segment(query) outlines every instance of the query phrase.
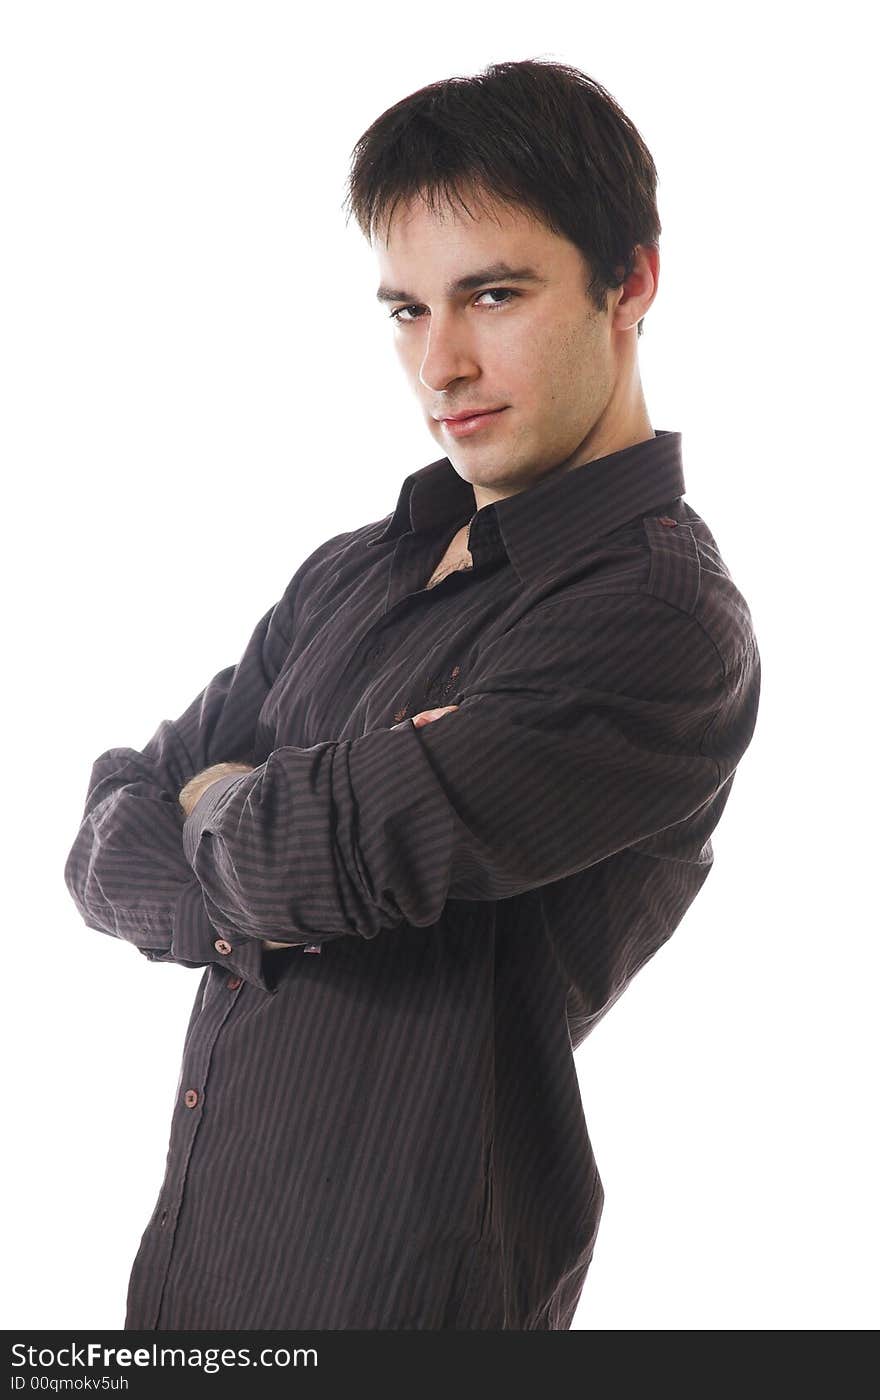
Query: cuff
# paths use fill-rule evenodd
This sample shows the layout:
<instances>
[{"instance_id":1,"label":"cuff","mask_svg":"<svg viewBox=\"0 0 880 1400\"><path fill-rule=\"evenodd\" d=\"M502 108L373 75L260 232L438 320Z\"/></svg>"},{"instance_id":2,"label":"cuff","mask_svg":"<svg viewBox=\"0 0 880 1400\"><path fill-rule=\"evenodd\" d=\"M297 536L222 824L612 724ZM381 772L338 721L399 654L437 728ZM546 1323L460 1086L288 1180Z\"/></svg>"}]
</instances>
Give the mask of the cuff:
<instances>
[{"instance_id":1,"label":"cuff","mask_svg":"<svg viewBox=\"0 0 880 1400\"><path fill-rule=\"evenodd\" d=\"M236 957L249 969L235 968L239 975L269 990L262 971L262 956L265 951L271 953L278 950L264 950L261 941L251 938L243 938L239 941L228 938L215 929L208 916L200 883L194 885L198 892L207 932L198 915L192 935L181 934L182 939L192 942L193 949L204 948L210 943L215 951L206 953L202 960L218 960L218 953L231 961ZM205 789L183 823L182 836L184 854L188 863L192 866L201 837L228 788L250 774L241 772L216 779ZM307 952L320 954L322 941L327 941L324 937L317 939L303 939L286 942L286 947L301 947ZM224 955L221 949L231 947L233 951ZM184 912L183 924L192 922Z\"/></svg>"},{"instance_id":2,"label":"cuff","mask_svg":"<svg viewBox=\"0 0 880 1400\"><path fill-rule=\"evenodd\" d=\"M194 857L202 832L210 819L220 799L229 787L249 775L243 771L217 778L207 786L184 821L182 831L183 850L188 863L192 866Z\"/></svg>"},{"instance_id":3,"label":"cuff","mask_svg":"<svg viewBox=\"0 0 880 1400\"><path fill-rule=\"evenodd\" d=\"M244 937L239 940L230 939L220 934L210 921L199 881L194 880L182 890L174 906L170 959L186 966L200 967L213 962L268 992L275 990L266 980L263 965L263 949L260 940Z\"/></svg>"}]
</instances>

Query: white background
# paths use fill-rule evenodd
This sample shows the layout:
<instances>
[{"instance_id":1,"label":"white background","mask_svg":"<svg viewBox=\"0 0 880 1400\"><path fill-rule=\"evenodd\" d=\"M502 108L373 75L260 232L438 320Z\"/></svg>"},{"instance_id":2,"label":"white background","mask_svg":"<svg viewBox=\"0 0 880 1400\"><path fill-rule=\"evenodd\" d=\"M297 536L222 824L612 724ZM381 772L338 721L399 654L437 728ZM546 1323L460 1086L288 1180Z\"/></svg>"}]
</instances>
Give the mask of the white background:
<instances>
[{"instance_id":1,"label":"white background","mask_svg":"<svg viewBox=\"0 0 880 1400\"><path fill-rule=\"evenodd\" d=\"M682 431L687 500L707 521L753 613L764 667L759 725L715 837L715 870L678 930L577 1053L585 1110L607 1195L599 1241L573 1329L863 1329L877 1326L877 1210L874 596L876 434L866 406L876 325L873 88L857 5L536 5L321 7L316 18L283 3L80 3L6 3L0 36L3 444L5 993L4 1328L121 1328L129 1269L161 1182L183 1034L201 972L149 963L130 946L84 927L62 881L94 758L111 745L140 746L242 650L252 628L309 551L331 535L387 515L405 473L440 456L405 385L376 289L375 256L340 209L351 146L379 112L425 83L504 60L539 56L574 64L606 84L638 126L660 169L661 278L638 352L653 427Z\"/></svg>"}]
</instances>

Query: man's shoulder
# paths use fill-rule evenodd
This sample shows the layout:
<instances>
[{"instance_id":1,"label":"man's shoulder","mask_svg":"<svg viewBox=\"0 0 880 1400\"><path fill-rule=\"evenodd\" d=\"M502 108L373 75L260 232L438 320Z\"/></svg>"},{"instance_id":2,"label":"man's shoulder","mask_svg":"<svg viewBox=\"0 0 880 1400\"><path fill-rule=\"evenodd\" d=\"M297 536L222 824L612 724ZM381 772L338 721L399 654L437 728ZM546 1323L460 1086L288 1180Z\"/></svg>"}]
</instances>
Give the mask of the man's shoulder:
<instances>
[{"instance_id":1,"label":"man's shoulder","mask_svg":"<svg viewBox=\"0 0 880 1400\"><path fill-rule=\"evenodd\" d=\"M347 555L368 553L366 548L372 539L390 522L391 514L382 518L350 529L344 530L326 539L311 550L298 568L295 579L302 581L308 575L319 571L324 565L338 561Z\"/></svg>"},{"instance_id":2,"label":"man's shoulder","mask_svg":"<svg viewBox=\"0 0 880 1400\"><path fill-rule=\"evenodd\" d=\"M708 642L723 670L735 669L756 651L754 627L748 603L736 583L704 518L680 497L638 515L615 529L584 541L582 549L560 563L557 576L543 579L530 608L534 615L569 613L573 626L587 636L605 626L643 627L647 640L663 626L671 631L677 622L680 634Z\"/></svg>"},{"instance_id":3,"label":"man's shoulder","mask_svg":"<svg viewBox=\"0 0 880 1400\"><path fill-rule=\"evenodd\" d=\"M649 551L650 563L644 591L691 617L711 639L727 670L735 667L757 650L753 621L748 604L719 550L717 542L706 521L683 499L667 514L646 516L643 522Z\"/></svg>"},{"instance_id":4,"label":"man's shoulder","mask_svg":"<svg viewBox=\"0 0 880 1400\"><path fill-rule=\"evenodd\" d=\"M304 558L285 588L281 605L295 610L306 600L322 594L329 588L336 590L345 585L348 576L363 569L365 560L372 562L381 551L369 549L370 540L392 519L390 514L382 518L357 527L341 531L318 544Z\"/></svg>"},{"instance_id":5,"label":"man's shoulder","mask_svg":"<svg viewBox=\"0 0 880 1400\"><path fill-rule=\"evenodd\" d=\"M375 537L379 535L390 522L393 516L393 512L380 519L340 532L326 540L313 551L306 562L314 571L327 564L337 564L348 558L371 559L382 551L373 550L369 547Z\"/></svg>"}]
</instances>

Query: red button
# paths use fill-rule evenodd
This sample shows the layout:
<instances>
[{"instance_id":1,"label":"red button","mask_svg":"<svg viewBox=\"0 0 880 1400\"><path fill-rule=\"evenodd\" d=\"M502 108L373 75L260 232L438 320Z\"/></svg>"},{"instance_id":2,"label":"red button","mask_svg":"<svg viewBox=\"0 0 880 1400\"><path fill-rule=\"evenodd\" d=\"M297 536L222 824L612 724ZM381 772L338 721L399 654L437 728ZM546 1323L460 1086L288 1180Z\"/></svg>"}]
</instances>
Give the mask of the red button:
<instances>
[{"instance_id":1,"label":"red button","mask_svg":"<svg viewBox=\"0 0 880 1400\"><path fill-rule=\"evenodd\" d=\"M232 950L232 946L226 939L219 939L214 941L214 948L220 953L225 955L230 953Z\"/></svg>"},{"instance_id":2,"label":"red button","mask_svg":"<svg viewBox=\"0 0 880 1400\"><path fill-rule=\"evenodd\" d=\"M185 1105L189 1108L195 1107L198 1102L199 1095L197 1091L191 1088L187 1090L184 1096Z\"/></svg>"},{"instance_id":3,"label":"red button","mask_svg":"<svg viewBox=\"0 0 880 1400\"><path fill-rule=\"evenodd\" d=\"M241 984L243 978L236 976L228 978L226 985L228 989L233 990L237 989Z\"/></svg>"},{"instance_id":4,"label":"red button","mask_svg":"<svg viewBox=\"0 0 880 1400\"><path fill-rule=\"evenodd\" d=\"M667 516L657 517L659 523L664 526L673 527L677 526L677 520Z\"/></svg>"}]
</instances>

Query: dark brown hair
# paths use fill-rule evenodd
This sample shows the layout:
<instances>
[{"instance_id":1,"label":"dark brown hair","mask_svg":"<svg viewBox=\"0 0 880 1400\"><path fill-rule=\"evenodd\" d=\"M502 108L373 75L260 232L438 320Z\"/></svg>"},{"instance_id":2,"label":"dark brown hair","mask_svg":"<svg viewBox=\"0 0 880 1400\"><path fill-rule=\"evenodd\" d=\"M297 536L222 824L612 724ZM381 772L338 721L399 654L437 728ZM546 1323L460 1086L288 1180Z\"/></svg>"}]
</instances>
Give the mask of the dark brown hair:
<instances>
[{"instance_id":1,"label":"dark brown hair","mask_svg":"<svg viewBox=\"0 0 880 1400\"><path fill-rule=\"evenodd\" d=\"M479 205L481 191L504 204L526 208L554 232L577 245L587 263L587 294L599 312L607 310L607 291L619 287L632 271L636 244L658 246L661 227L656 204L657 174L653 159L636 128L604 86L575 68L548 60L531 59L494 64L472 77L450 77L417 90L382 113L353 146L344 206L370 242L377 227L386 229L399 202L420 195L435 213L443 197L451 208L454 199L468 212L466 193Z\"/></svg>"}]
</instances>

